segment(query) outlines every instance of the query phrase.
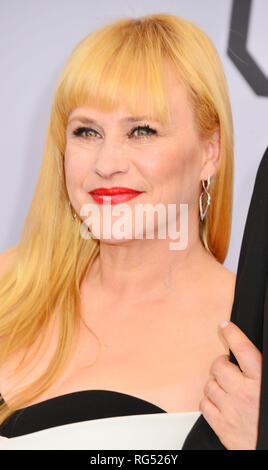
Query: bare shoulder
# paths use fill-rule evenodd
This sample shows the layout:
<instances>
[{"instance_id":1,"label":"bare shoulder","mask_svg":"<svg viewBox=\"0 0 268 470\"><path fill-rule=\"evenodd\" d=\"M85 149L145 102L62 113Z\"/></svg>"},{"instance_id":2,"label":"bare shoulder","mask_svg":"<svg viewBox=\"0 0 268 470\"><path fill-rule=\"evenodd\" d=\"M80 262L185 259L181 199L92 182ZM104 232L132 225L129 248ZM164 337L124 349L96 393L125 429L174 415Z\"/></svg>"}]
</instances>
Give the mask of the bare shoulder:
<instances>
[{"instance_id":1,"label":"bare shoulder","mask_svg":"<svg viewBox=\"0 0 268 470\"><path fill-rule=\"evenodd\" d=\"M209 274L209 280L207 280L209 285L208 294L212 308L210 311L211 315L209 317L210 322L213 327L218 329L220 323L225 320L230 320L234 298L236 282L236 274L234 273L222 264L217 261L211 266L211 270Z\"/></svg>"},{"instance_id":2,"label":"bare shoulder","mask_svg":"<svg viewBox=\"0 0 268 470\"><path fill-rule=\"evenodd\" d=\"M234 289L236 281L236 274L229 269L222 263L218 261L215 257L207 253L206 254L206 259L203 268L209 278L209 284L215 288L217 287L226 293L230 290L232 291Z\"/></svg>"},{"instance_id":3,"label":"bare shoulder","mask_svg":"<svg viewBox=\"0 0 268 470\"><path fill-rule=\"evenodd\" d=\"M229 269L213 257L207 257L206 263L202 267L204 274L200 288L202 288L202 293L200 297L202 304L206 306L206 313L205 314L207 319L213 327L225 320L230 320L235 291L236 279L236 275Z\"/></svg>"},{"instance_id":4,"label":"bare shoulder","mask_svg":"<svg viewBox=\"0 0 268 470\"><path fill-rule=\"evenodd\" d=\"M236 275L230 270L224 266L220 264L220 270L218 278L215 282L215 291L218 292L219 304L219 314L223 315L221 321L226 320L230 320L234 298L235 293L236 279ZM220 304L222 305L223 309L221 313ZM224 318L224 310L226 314Z\"/></svg>"},{"instance_id":5,"label":"bare shoulder","mask_svg":"<svg viewBox=\"0 0 268 470\"><path fill-rule=\"evenodd\" d=\"M0 254L0 277L3 275L6 270L7 269L8 269L10 265L14 260L17 254L17 246L12 246L14 247L11 247L1 253Z\"/></svg>"},{"instance_id":6,"label":"bare shoulder","mask_svg":"<svg viewBox=\"0 0 268 470\"><path fill-rule=\"evenodd\" d=\"M222 294L226 296L228 295L233 296L235 288L236 278L236 274L234 273L222 264L218 262L217 263L215 267L215 275L213 283L218 286L218 287L222 292Z\"/></svg>"},{"instance_id":7,"label":"bare shoulder","mask_svg":"<svg viewBox=\"0 0 268 470\"><path fill-rule=\"evenodd\" d=\"M220 324L226 320L230 320L232 312L236 281L236 275L221 263L215 259L207 259L207 263L204 267L205 274L201 284L202 292L199 297L200 299L199 304L200 306L198 312L202 311L200 317L197 318L198 324L198 328L194 333L194 340L197 345L199 340L201 345L198 361L205 377L209 376L209 370L211 365L216 358L223 354L228 354L229 350L228 346L225 342L221 331Z\"/></svg>"}]
</instances>

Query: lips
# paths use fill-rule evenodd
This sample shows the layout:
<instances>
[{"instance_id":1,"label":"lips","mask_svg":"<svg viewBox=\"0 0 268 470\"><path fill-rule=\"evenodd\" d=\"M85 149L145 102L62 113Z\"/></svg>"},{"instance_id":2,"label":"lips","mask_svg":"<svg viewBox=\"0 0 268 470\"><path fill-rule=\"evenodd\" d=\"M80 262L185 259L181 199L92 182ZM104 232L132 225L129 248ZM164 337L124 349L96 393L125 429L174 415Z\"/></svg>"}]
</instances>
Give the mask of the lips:
<instances>
[{"instance_id":1,"label":"lips","mask_svg":"<svg viewBox=\"0 0 268 470\"><path fill-rule=\"evenodd\" d=\"M111 195L124 194L136 194L142 192L140 191L139 191L124 187L114 187L110 188L97 188L91 191L90 194L107 195Z\"/></svg>"},{"instance_id":2,"label":"lips","mask_svg":"<svg viewBox=\"0 0 268 470\"><path fill-rule=\"evenodd\" d=\"M137 196L142 193L142 191L132 190L134 189L123 187L114 187L110 188L97 188L93 190L89 193L95 201L99 204L116 204L125 202Z\"/></svg>"}]
</instances>

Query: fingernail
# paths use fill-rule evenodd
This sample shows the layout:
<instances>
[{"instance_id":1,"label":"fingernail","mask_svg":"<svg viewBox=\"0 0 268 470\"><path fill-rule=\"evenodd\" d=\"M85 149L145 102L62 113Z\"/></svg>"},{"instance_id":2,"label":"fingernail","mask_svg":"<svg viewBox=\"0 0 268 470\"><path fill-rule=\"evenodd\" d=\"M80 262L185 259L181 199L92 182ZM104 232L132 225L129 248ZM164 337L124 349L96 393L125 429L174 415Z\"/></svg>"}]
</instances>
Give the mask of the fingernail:
<instances>
[{"instance_id":1,"label":"fingernail","mask_svg":"<svg viewBox=\"0 0 268 470\"><path fill-rule=\"evenodd\" d=\"M226 320L225 320L220 324L221 328L224 328L228 326L229 324L230 323Z\"/></svg>"}]
</instances>

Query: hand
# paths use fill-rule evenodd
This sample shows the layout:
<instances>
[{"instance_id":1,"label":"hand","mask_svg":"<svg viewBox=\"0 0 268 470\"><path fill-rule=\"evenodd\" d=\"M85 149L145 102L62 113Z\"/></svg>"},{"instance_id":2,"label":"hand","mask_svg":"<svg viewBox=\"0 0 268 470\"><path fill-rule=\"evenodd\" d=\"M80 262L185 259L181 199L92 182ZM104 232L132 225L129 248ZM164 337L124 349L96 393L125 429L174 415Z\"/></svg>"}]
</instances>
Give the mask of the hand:
<instances>
[{"instance_id":1,"label":"hand","mask_svg":"<svg viewBox=\"0 0 268 470\"><path fill-rule=\"evenodd\" d=\"M240 329L232 322L225 322L221 325L223 335L230 349L233 353L240 367L230 362L228 355L224 355L217 358L213 363L210 371L211 377L206 384L204 390L204 396L200 403L200 410L208 423L212 428L224 446L230 450L252 450L256 449L258 430L259 410L261 383L262 354Z\"/></svg>"}]
</instances>

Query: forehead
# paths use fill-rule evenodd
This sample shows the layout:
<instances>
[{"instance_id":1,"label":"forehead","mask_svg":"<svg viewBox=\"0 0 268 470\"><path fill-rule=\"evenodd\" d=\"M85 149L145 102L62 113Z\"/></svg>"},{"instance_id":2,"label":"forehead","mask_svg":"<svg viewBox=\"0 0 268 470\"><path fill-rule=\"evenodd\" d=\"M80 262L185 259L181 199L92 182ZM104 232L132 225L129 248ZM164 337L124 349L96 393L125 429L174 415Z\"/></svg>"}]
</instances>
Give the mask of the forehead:
<instances>
[{"instance_id":1,"label":"forehead","mask_svg":"<svg viewBox=\"0 0 268 470\"><path fill-rule=\"evenodd\" d=\"M165 69L165 78L163 82L163 85L167 99L168 104L170 111L170 115L176 119L176 116L180 116L183 115L188 118L193 118L193 111L191 101L186 87L182 80L169 64Z\"/></svg>"},{"instance_id":2,"label":"forehead","mask_svg":"<svg viewBox=\"0 0 268 470\"><path fill-rule=\"evenodd\" d=\"M170 121L167 116L166 125L172 125L178 119L184 118L184 122L188 121L189 122L194 120L192 107L186 87L180 79L172 67L168 64L165 69L165 75L163 81L163 87L167 105L169 111ZM101 109L85 104L78 107L72 110L68 118L68 122L72 121L79 118L80 120L84 118L86 124L86 119L90 118L97 119L113 118L120 121L121 124L131 123L143 120L151 120L158 122L157 117L151 118L143 107L144 99L143 89L141 89L137 97L137 108L138 112L131 113L123 97L119 97L117 101L116 108L111 111L107 111L103 112Z\"/></svg>"}]
</instances>

